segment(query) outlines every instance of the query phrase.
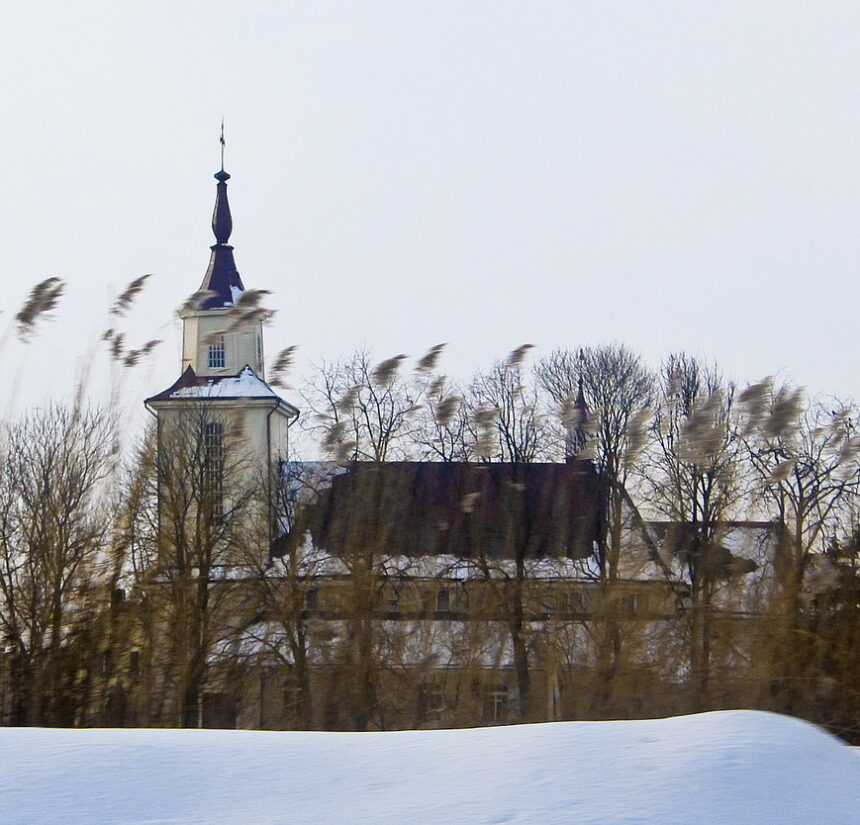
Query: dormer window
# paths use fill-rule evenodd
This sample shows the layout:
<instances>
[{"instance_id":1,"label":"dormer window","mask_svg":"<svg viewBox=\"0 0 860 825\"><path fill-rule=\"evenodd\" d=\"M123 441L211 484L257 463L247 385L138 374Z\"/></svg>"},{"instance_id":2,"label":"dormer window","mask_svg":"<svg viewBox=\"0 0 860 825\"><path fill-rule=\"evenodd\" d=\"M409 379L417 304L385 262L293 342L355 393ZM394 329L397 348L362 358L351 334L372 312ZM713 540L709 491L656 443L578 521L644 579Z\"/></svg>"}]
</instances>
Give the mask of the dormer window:
<instances>
[{"instance_id":1,"label":"dormer window","mask_svg":"<svg viewBox=\"0 0 860 825\"><path fill-rule=\"evenodd\" d=\"M225 346L224 335L215 338L208 348L208 365L210 369L221 369L225 367Z\"/></svg>"}]
</instances>

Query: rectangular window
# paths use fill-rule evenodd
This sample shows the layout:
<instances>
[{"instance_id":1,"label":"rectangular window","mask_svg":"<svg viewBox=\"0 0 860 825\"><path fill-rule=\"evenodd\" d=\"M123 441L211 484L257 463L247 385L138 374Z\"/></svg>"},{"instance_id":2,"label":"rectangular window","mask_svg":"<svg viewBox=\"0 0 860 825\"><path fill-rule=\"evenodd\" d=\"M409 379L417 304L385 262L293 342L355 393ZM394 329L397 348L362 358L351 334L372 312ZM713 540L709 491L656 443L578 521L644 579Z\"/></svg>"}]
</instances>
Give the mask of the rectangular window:
<instances>
[{"instance_id":1,"label":"rectangular window","mask_svg":"<svg viewBox=\"0 0 860 825\"><path fill-rule=\"evenodd\" d=\"M583 588L567 593L566 600L566 608L568 613L575 617L584 616L589 613L589 606L593 596L593 592L586 588Z\"/></svg>"},{"instance_id":2,"label":"rectangular window","mask_svg":"<svg viewBox=\"0 0 860 825\"><path fill-rule=\"evenodd\" d=\"M583 615L586 611L586 601L584 591L575 591L567 594L567 612L577 616Z\"/></svg>"},{"instance_id":3,"label":"rectangular window","mask_svg":"<svg viewBox=\"0 0 860 825\"><path fill-rule=\"evenodd\" d=\"M443 712L445 706L444 701L444 694L440 684L432 683L424 683L419 687L418 700L418 714L422 721L439 719Z\"/></svg>"},{"instance_id":4,"label":"rectangular window","mask_svg":"<svg viewBox=\"0 0 860 825\"><path fill-rule=\"evenodd\" d=\"M218 337L209 345L208 352L208 365L210 369L225 368L225 344L224 335Z\"/></svg>"},{"instance_id":5,"label":"rectangular window","mask_svg":"<svg viewBox=\"0 0 860 825\"><path fill-rule=\"evenodd\" d=\"M507 685L503 683L499 683L486 688L484 692L484 721L488 723L499 723L508 721L509 703L509 689Z\"/></svg>"},{"instance_id":6,"label":"rectangular window","mask_svg":"<svg viewBox=\"0 0 860 825\"><path fill-rule=\"evenodd\" d=\"M288 720L293 721L298 719L300 713L302 701L302 695L301 686L295 678L291 677L285 680L283 684L283 703L284 713Z\"/></svg>"},{"instance_id":7,"label":"rectangular window","mask_svg":"<svg viewBox=\"0 0 860 825\"><path fill-rule=\"evenodd\" d=\"M450 595L448 589L442 586L437 592L436 603L436 612L449 612L450 608Z\"/></svg>"},{"instance_id":8,"label":"rectangular window","mask_svg":"<svg viewBox=\"0 0 860 825\"><path fill-rule=\"evenodd\" d=\"M638 594L625 594L622 599L622 610L631 616L636 614L641 608L640 599Z\"/></svg>"}]
</instances>

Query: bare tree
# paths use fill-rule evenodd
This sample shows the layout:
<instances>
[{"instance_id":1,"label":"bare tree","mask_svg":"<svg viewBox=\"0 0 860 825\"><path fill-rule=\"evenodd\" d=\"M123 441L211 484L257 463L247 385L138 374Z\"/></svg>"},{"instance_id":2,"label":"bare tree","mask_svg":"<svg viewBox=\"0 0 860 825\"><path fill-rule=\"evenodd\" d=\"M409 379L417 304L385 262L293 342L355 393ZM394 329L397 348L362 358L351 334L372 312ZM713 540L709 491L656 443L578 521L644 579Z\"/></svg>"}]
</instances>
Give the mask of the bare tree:
<instances>
[{"instance_id":1,"label":"bare tree","mask_svg":"<svg viewBox=\"0 0 860 825\"><path fill-rule=\"evenodd\" d=\"M548 414L542 408L540 397L522 363L531 345L524 345L512 351L506 360L494 363L488 371L476 374L467 392L473 453L484 461L505 462L508 466L497 473L498 489L505 540L501 555L496 556L490 536L492 529L486 517L476 522L483 526L484 534L476 538L472 561L478 571L491 605L504 616L511 643L519 700L519 718L529 719L533 711L531 659L535 642L528 613L528 553L533 540L530 508L527 501L529 493L527 465L551 456L553 442ZM486 483L487 473L477 466L474 471L474 485L479 492ZM480 513L484 505L477 491L474 500L465 505ZM480 612L488 606L479 602L475 619L480 621Z\"/></svg>"},{"instance_id":2,"label":"bare tree","mask_svg":"<svg viewBox=\"0 0 860 825\"><path fill-rule=\"evenodd\" d=\"M769 510L787 529L779 569L780 579L793 604L800 596L805 572L812 557L823 552L827 541L837 532L834 528L840 505L858 489L858 451L860 440L856 427L857 413L852 404L835 400L829 403L817 400L804 404L801 390L776 386L768 380L747 390L740 397L748 414L743 440L748 459L755 472L762 501Z\"/></svg>"},{"instance_id":3,"label":"bare tree","mask_svg":"<svg viewBox=\"0 0 860 825\"><path fill-rule=\"evenodd\" d=\"M799 674L811 674L820 662L821 645L810 649L809 605L815 601L818 589L830 587L833 570L828 571L828 547L840 530L840 508L853 503L858 487L858 449L860 445L856 428L857 412L851 403L835 401L805 403L800 390L785 386L778 387L768 379L747 389L739 399L745 403L747 419L743 437L748 460L753 469L761 502L783 530L775 564L776 589L771 596L771 634L762 654L769 659L772 689L781 709L790 710L803 701L807 689Z\"/></svg>"},{"instance_id":4,"label":"bare tree","mask_svg":"<svg viewBox=\"0 0 860 825\"><path fill-rule=\"evenodd\" d=\"M654 394L654 376L644 365L640 357L621 344L585 348L576 353L566 350L557 350L537 364L536 373L542 385L556 404L560 415L569 408L577 393L581 380L588 409L587 437L588 441L587 454L593 458L607 489L608 518L606 535L599 552L599 562L602 580L613 581L617 578L622 539L624 501L621 491L627 483L635 460L644 443L644 434Z\"/></svg>"},{"instance_id":5,"label":"bare tree","mask_svg":"<svg viewBox=\"0 0 860 825\"><path fill-rule=\"evenodd\" d=\"M350 506L336 508L337 516L330 528L337 537L333 551L348 573L344 587L339 588L338 612L343 618L343 629L338 646L338 666L331 674L347 692L342 704L352 728L361 730L380 725L381 700L375 614L384 586L392 525L385 503L391 492L383 463L410 456L420 388L404 379L400 369L405 358L402 354L373 365L367 350L357 350L350 361L321 367L303 393L314 415L310 430L319 437L326 453L342 464L351 463L356 482L349 487Z\"/></svg>"},{"instance_id":6,"label":"bare tree","mask_svg":"<svg viewBox=\"0 0 860 825\"><path fill-rule=\"evenodd\" d=\"M249 585L255 592L241 629L241 636L250 650L240 656L242 663L254 666L260 673L275 672L283 685L280 717L275 715L278 703L260 695L261 705L274 704L275 714L261 709L262 724L267 727L295 727L308 730L317 724L319 705L313 692L311 678L312 658L319 649L319 599L320 581L325 578L330 559L325 551L314 546L311 534L320 497L331 483L330 468L294 460L283 464L273 492L276 498L273 509L281 515L284 532L273 543L271 559L249 558Z\"/></svg>"},{"instance_id":7,"label":"bare tree","mask_svg":"<svg viewBox=\"0 0 860 825\"><path fill-rule=\"evenodd\" d=\"M470 384L467 395L472 422L472 439L477 453L489 459L521 464L546 459L551 454L552 446L548 415L542 408L540 397L535 386L529 384L527 374L523 367L523 359L530 345L524 345L513 351L506 360L495 362L488 371L477 373Z\"/></svg>"},{"instance_id":8,"label":"bare tree","mask_svg":"<svg viewBox=\"0 0 860 825\"><path fill-rule=\"evenodd\" d=\"M405 356L399 355L374 365L368 350L358 349L348 361L321 365L304 389L303 396L312 414L309 418L310 433L320 437L327 452L341 461L388 461L406 457L413 416L419 406L412 389L399 371Z\"/></svg>"},{"instance_id":9,"label":"bare tree","mask_svg":"<svg viewBox=\"0 0 860 825\"><path fill-rule=\"evenodd\" d=\"M540 382L555 403L558 414L566 423L585 431L575 437L576 443L587 440L582 456L593 459L601 481L605 520L597 550L597 577L600 588L599 604L594 607L602 618L591 630L601 638L595 640L597 651L597 688L594 692L593 707L611 706L611 695L622 658L623 637L615 590L620 578L626 514L630 500L627 484L645 440L645 431L654 394L654 377L640 358L622 344L583 348L576 353L566 350L557 350L537 364L536 373ZM587 421L584 427L580 418L571 419L570 411L581 388L587 408Z\"/></svg>"},{"instance_id":10,"label":"bare tree","mask_svg":"<svg viewBox=\"0 0 860 825\"><path fill-rule=\"evenodd\" d=\"M420 389L424 404L417 418L413 438L420 458L424 460L449 462L468 461L477 458L475 440L472 436L474 429L464 391L455 385L444 375L422 377L424 386Z\"/></svg>"},{"instance_id":11,"label":"bare tree","mask_svg":"<svg viewBox=\"0 0 860 825\"><path fill-rule=\"evenodd\" d=\"M108 517L98 500L113 467L114 445L110 419L96 411L75 413L63 406L52 406L34 413L11 426L0 468L0 630L13 652L14 719L21 724L67 724L74 719L74 708L68 706L69 677L68 642L94 614L98 600L105 598L106 579L100 556L106 537Z\"/></svg>"},{"instance_id":12,"label":"bare tree","mask_svg":"<svg viewBox=\"0 0 860 825\"><path fill-rule=\"evenodd\" d=\"M711 707L709 698L713 632L713 610L715 593L739 567L730 565L730 554L720 546L726 523L735 505L745 492L740 440L737 432L733 385L725 382L716 367L702 366L696 359L682 353L670 355L664 363L660 374L659 401L655 408L649 447L641 459L638 475L643 487L642 495L652 509L674 524L667 540L673 544L669 549L682 563L690 589L690 606L683 609L689 620L691 685L698 708Z\"/></svg>"}]
</instances>

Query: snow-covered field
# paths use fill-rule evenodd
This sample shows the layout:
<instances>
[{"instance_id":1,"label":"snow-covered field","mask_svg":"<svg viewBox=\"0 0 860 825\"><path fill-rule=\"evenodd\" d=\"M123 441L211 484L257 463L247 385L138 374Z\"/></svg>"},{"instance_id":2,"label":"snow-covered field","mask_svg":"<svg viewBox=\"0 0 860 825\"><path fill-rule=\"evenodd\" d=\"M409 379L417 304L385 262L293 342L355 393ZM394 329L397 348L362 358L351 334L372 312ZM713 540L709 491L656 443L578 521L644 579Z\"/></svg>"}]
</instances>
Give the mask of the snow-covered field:
<instances>
[{"instance_id":1,"label":"snow-covered field","mask_svg":"<svg viewBox=\"0 0 860 825\"><path fill-rule=\"evenodd\" d=\"M504 823L603 825L695 825L769 823L776 825L844 825L860 823L860 756L834 738L799 720L759 712L731 711L660 720L562 723L438 732L319 733L217 731L0 729L0 823L28 825L209 825L399 824Z\"/></svg>"}]
</instances>

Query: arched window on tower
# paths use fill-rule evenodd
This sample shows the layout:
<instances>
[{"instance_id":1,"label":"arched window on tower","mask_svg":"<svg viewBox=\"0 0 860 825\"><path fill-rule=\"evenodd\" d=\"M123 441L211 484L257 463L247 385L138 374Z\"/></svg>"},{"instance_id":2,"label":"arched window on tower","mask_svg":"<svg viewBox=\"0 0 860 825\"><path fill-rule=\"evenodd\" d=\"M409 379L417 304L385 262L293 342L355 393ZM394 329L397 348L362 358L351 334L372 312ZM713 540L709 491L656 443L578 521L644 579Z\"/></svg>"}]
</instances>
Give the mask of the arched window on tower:
<instances>
[{"instance_id":1,"label":"arched window on tower","mask_svg":"<svg viewBox=\"0 0 860 825\"><path fill-rule=\"evenodd\" d=\"M203 426L203 491L207 507L216 521L222 520L224 516L223 476L224 466L224 450L223 423L215 421L206 421Z\"/></svg>"}]
</instances>

